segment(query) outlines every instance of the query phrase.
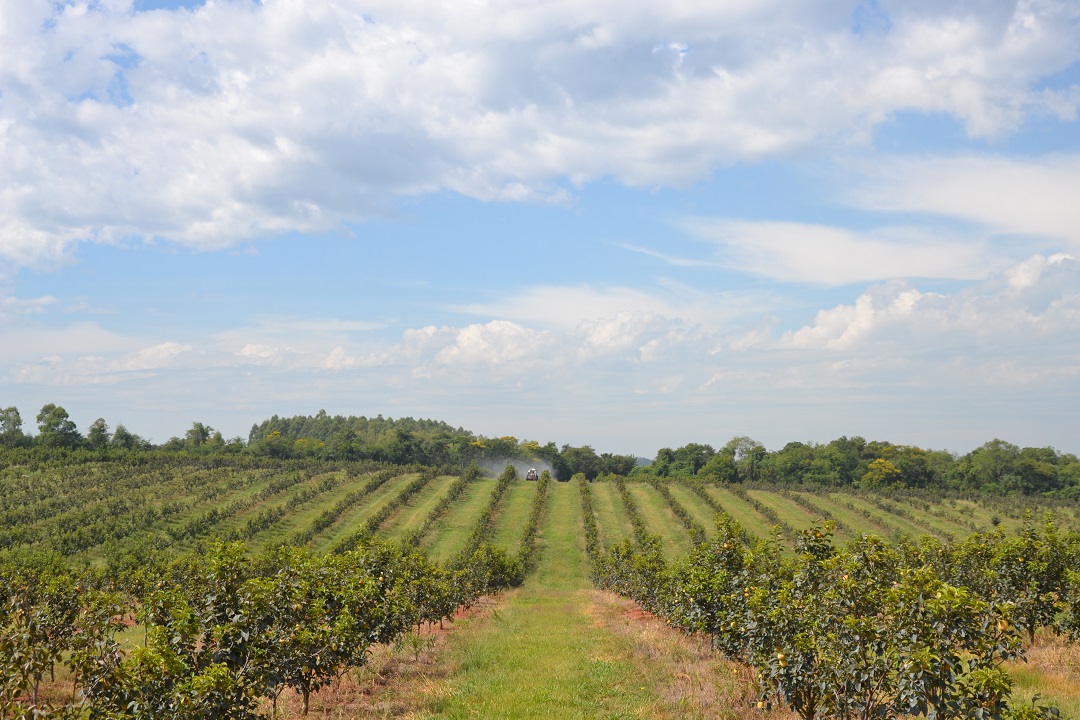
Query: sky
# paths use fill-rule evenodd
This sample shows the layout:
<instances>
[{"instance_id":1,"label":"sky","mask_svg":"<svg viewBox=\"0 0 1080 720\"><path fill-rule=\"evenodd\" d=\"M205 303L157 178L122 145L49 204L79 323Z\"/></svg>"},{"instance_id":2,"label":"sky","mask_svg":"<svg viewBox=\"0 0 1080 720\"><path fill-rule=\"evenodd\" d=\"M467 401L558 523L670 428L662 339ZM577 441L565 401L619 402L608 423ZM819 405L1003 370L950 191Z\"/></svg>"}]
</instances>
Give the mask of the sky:
<instances>
[{"instance_id":1,"label":"sky","mask_svg":"<svg viewBox=\"0 0 1080 720\"><path fill-rule=\"evenodd\" d=\"M433 418L489 436L506 435L651 457L657 449L750 436L769 447L855 436L964 453L992 439L1080 452L1080 1L804 0L478 0L450 4L431 0L21 0L0 3L0 407L18 406L30 434L43 404L61 404L83 432L98 416L160 443L201 421L234 438L272 415L329 414Z\"/></svg>"}]
</instances>

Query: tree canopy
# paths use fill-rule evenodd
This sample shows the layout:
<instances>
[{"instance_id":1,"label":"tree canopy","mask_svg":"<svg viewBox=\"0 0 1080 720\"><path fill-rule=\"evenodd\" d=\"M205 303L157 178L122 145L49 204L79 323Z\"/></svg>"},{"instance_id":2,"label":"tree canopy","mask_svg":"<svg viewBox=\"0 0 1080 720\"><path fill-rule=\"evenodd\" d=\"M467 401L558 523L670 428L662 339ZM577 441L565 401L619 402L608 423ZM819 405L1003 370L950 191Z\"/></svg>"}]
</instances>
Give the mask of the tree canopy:
<instances>
[{"instance_id":1,"label":"tree canopy","mask_svg":"<svg viewBox=\"0 0 1080 720\"><path fill-rule=\"evenodd\" d=\"M246 442L242 438L225 439L219 430L195 420L185 432L155 446L118 422L111 432L105 418L97 418L82 436L64 407L49 402L36 415L38 434L27 436L19 409L13 406L0 409L0 450L7 452L86 452L100 455L151 451L195 454L244 453L281 458L302 457L461 467L473 462L496 473L508 463L547 470L563 481L580 472L589 480L605 475L643 475L694 477L715 482L874 488L927 488L1007 494L1041 494L1080 499L1080 462L1075 455L1046 447L1023 447L995 438L963 455L847 435L825 443L791 441L775 452L748 436L736 436L719 446L695 441L676 448L661 448L649 464L632 455L597 451L590 445L572 446L506 436L488 437L436 420L426 419L329 415L323 410L312 416L272 417L252 426Z\"/></svg>"}]
</instances>

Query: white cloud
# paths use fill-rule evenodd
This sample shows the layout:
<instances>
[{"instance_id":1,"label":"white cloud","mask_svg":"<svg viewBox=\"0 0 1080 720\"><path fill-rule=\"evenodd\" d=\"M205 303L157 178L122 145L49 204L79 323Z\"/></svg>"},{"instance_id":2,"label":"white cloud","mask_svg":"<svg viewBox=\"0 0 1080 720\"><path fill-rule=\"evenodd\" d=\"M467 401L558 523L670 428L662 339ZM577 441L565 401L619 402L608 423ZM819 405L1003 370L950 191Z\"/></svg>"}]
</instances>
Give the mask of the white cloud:
<instances>
[{"instance_id":1,"label":"white cloud","mask_svg":"<svg viewBox=\"0 0 1080 720\"><path fill-rule=\"evenodd\" d=\"M583 322L578 329L578 333L581 338L581 345L578 350L578 357L582 359L623 354L629 351L640 356L644 344L653 340L649 336L665 329L668 323L656 315L620 311L612 317Z\"/></svg>"},{"instance_id":2,"label":"white cloud","mask_svg":"<svg viewBox=\"0 0 1080 720\"><path fill-rule=\"evenodd\" d=\"M547 333L530 329L513 322L496 320L484 324L474 324L452 332L452 342L439 350L434 359L437 364L457 366L464 365L486 367L505 365L537 358L549 345Z\"/></svg>"},{"instance_id":3,"label":"white cloud","mask_svg":"<svg viewBox=\"0 0 1080 720\"><path fill-rule=\"evenodd\" d=\"M39 314L44 312L50 307L57 303L57 298L50 296L26 299L0 294L0 327L8 323L16 321L28 315Z\"/></svg>"},{"instance_id":4,"label":"white cloud","mask_svg":"<svg viewBox=\"0 0 1080 720\"><path fill-rule=\"evenodd\" d=\"M9 379L15 383L54 386L115 384L136 379L144 379L176 366L178 357L193 350L192 346L173 342L166 342L124 353L109 353L109 355L79 354L77 350L60 355L48 355L29 363L15 366L9 374ZM70 341L80 336L70 329L63 335Z\"/></svg>"},{"instance_id":5,"label":"white cloud","mask_svg":"<svg viewBox=\"0 0 1080 720\"><path fill-rule=\"evenodd\" d=\"M903 357L911 347L917 354L945 351L967 355L991 349L990 357L1010 357L1017 353L1042 366L1068 367L1068 353L1080 352L1080 338L1075 331L1080 325L1080 261L1070 255L1060 254L1050 257L1035 256L1013 266L984 282L950 295L921 292L900 281L864 292L854 302L819 311L811 324L786 333L777 341L780 347L823 348L853 352L895 352ZM1064 353L1051 349L1061 347Z\"/></svg>"},{"instance_id":6,"label":"white cloud","mask_svg":"<svg viewBox=\"0 0 1080 720\"><path fill-rule=\"evenodd\" d=\"M858 206L876 211L930 213L978 223L996 233L1048 239L1080 249L1080 154L1062 154L1028 158L978 157L889 158L877 161L872 168L864 168L858 186L849 192L849 200Z\"/></svg>"},{"instance_id":7,"label":"white cloud","mask_svg":"<svg viewBox=\"0 0 1080 720\"><path fill-rule=\"evenodd\" d=\"M532 286L492 302L455 306L449 309L464 314L498 317L562 332L590 332L597 323L606 324L621 317L623 322L634 322L654 325L662 319L698 324L711 329L719 329L740 318L769 311L779 303L780 299L763 292L717 292L698 289L660 277L658 287L649 291L626 287L558 286L552 285Z\"/></svg>"},{"instance_id":8,"label":"white cloud","mask_svg":"<svg viewBox=\"0 0 1080 720\"><path fill-rule=\"evenodd\" d=\"M191 345L172 342L167 342L144 348L120 358L107 366L109 370L115 372L123 372L153 370L169 367L179 355L189 352L193 349Z\"/></svg>"},{"instance_id":9,"label":"white cloud","mask_svg":"<svg viewBox=\"0 0 1080 720\"><path fill-rule=\"evenodd\" d=\"M854 345L880 327L891 322L902 322L911 316L915 308L924 298L922 293L898 284L883 293L865 293L859 296L854 305L841 305L818 313L813 324L788 333L781 340L781 345L803 348L815 347L844 348Z\"/></svg>"},{"instance_id":10,"label":"white cloud","mask_svg":"<svg viewBox=\"0 0 1080 720\"><path fill-rule=\"evenodd\" d=\"M607 176L632 186L682 185L707 176L719 165L770 157L815 145L864 141L874 127L902 109L946 113L962 119L972 135L999 136L1016 128L1033 111L1075 115L1076 92L1036 90L1035 82L1079 59L1075 3L985 2L975 14L961 1L889 7L889 15L853 34L849 2L614 3L609 0L454 4L417 1L266 3L224 0L181 11L132 12L129 2L60 4L30 0L0 6L0 259L22 267L62 257L73 242L165 238L201 248L215 248L277 232L323 230L385 210L399 197L449 190L484 199L566 201L565 181L576 185Z\"/></svg>"},{"instance_id":11,"label":"white cloud","mask_svg":"<svg viewBox=\"0 0 1080 720\"><path fill-rule=\"evenodd\" d=\"M567 331L575 329L582 323L604 318L611 318L622 312L645 314L664 314L673 312L674 308L667 300L646 292L630 288L607 288L551 286L534 286L492 303L480 303L454 307L450 309L466 314L491 315Z\"/></svg>"},{"instance_id":12,"label":"white cloud","mask_svg":"<svg viewBox=\"0 0 1080 720\"><path fill-rule=\"evenodd\" d=\"M681 226L693 235L718 244L716 264L780 281L832 285L841 285L900 277L974 279L984 278L990 270L1001 268L1002 261L988 255L982 243L956 239L913 228L887 228L861 233L843 228L801 223L698 218L684 221Z\"/></svg>"}]
</instances>

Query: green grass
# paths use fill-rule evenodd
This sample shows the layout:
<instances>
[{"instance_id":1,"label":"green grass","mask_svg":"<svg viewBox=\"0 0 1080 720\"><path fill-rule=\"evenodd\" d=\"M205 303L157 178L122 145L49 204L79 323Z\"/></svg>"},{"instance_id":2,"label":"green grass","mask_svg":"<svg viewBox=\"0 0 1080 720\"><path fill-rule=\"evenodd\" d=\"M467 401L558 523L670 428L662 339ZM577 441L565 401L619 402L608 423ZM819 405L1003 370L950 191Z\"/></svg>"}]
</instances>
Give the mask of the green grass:
<instances>
[{"instance_id":1,"label":"green grass","mask_svg":"<svg viewBox=\"0 0 1080 720\"><path fill-rule=\"evenodd\" d=\"M599 482L591 484L594 514L599 531L601 547L610 548L625 540L633 537L633 528L630 523L628 515L614 483L606 482Z\"/></svg>"},{"instance_id":2,"label":"green grass","mask_svg":"<svg viewBox=\"0 0 1080 720\"><path fill-rule=\"evenodd\" d=\"M688 531L674 514L664 497L653 486L640 482L626 482L627 490L636 505L649 532L658 535L662 538L665 554L670 560L684 557L690 553L693 547Z\"/></svg>"},{"instance_id":3,"label":"green grass","mask_svg":"<svg viewBox=\"0 0 1080 720\"><path fill-rule=\"evenodd\" d=\"M771 531L772 523L766 517L762 515L751 505L732 493L722 488L713 486L707 486L706 491L710 496L717 500L727 513L748 532L760 538L768 537Z\"/></svg>"},{"instance_id":4,"label":"green grass","mask_svg":"<svg viewBox=\"0 0 1080 720\"><path fill-rule=\"evenodd\" d=\"M775 512L780 519L796 531L807 530L818 516L805 508L777 494L771 492L758 490L749 490L747 494Z\"/></svg>"},{"instance_id":5,"label":"green grass","mask_svg":"<svg viewBox=\"0 0 1080 720\"><path fill-rule=\"evenodd\" d=\"M854 495L843 493L830 493L830 497L836 499L840 502L848 502L856 508L868 511L873 519L866 518L858 512L854 513L859 517L863 517L863 523L872 523L879 526L884 525L888 526L891 531L887 537L890 538L900 534L916 537L928 534L926 530L913 523L907 519L896 515L878 507L869 501Z\"/></svg>"},{"instance_id":6,"label":"green grass","mask_svg":"<svg viewBox=\"0 0 1080 720\"><path fill-rule=\"evenodd\" d=\"M452 557L454 553L463 547L477 519L490 500L491 493L496 485L496 480L491 478L483 478L472 482L438 523L428 537L424 538L421 543L421 548L429 553L435 559L443 560Z\"/></svg>"},{"instance_id":7,"label":"green grass","mask_svg":"<svg viewBox=\"0 0 1080 720\"><path fill-rule=\"evenodd\" d=\"M951 536L961 538L966 537L972 533L971 529L961 522L936 514L943 509L941 505L930 504L929 509L923 509L922 504L909 504L900 499L882 499L877 503L873 503L872 511L879 512L889 522L895 518L899 518L898 514L892 511L893 506L899 507L916 518L917 522L912 522L905 518L905 522L918 528L921 534L933 535L945 540ZM887 506L882 509L881 505Z\"/></svg>"},{"instance_id":8,"label":"green grass","mask_svg":"<svg viewBox=\"0 0 1080 720\"><path fill-rule=\"evenodd\" d=\"M407 532L421 527L432 510L445 495L451 484L458 478L455 476L440 476L432 480L419 492L411 499L407 505L394 514L380 530L380 535L391 540L400 540Z\"/></svg>"},{"instance_id":9,"label":"green grass","mask_svg":"<svg viewBox=\"0 0 1080 720\"><path fill-rule=\"evenodd\" d=\"M283 505L296 495L316 486L328 477L336 477L342 480L343 474L336 472L332 472L313 476L259 501L253 505L233 515L227 520L218 525L214 534L223 535L232 530L238 530L243 527L248 518L254 516L264 509L278 507ZM251 490L228 497L215 499L210 505L227 505L235 500L242 498L249 498L254 494ZM328 493L323 491L307 502L318 501L325 497ZM260 483L259 489L265 488L266 483Z\"/></svg>"},{"instance_id":10,"label":"green grass","mask_svg":"<svg viewBox=\"0 0 1080 720\"><path fill-rule=\"evenodd\" d=\"M1022 525L1022 519L1011 518L1003 514L998 514L976 502L962 499L957 501L957 514L969 521L974 521L980 528L980 532L988 532L994 528L992 518L997 514L1001 525L1010 534ZM1033 508L1032 512L1033 518L1037 523L1042 521L1042 512Z\"/></svg>"},{"instance_id":11,"label":"green grass","mask_svg":"<svg viewBox=\"0 0 1080 720\"><path fill-rule=\"evenodd\" d=\"M415 473L394 476L365 496L355 505L342 514L337 521L314 538L309 545L316 550L327 550L334 547L337 543L349 537L362 528L367 521L387 503L397 496L406 485L417 477ZM323 510L332 509L338 501L349 493L362 488L369 480L371 476L363 476L346 488L338 488L333 497L304 513L292 526L288 536L307 529Z\"/></svg>"},{"instance_id":12,"label":"green grass","mask_svg":"<svg viewBox=\"0 0 1080 720\"><path fill-rule=\"evenodd\" d=\"M518 549L522 535L527 525L533 499L536 495L537 483L521 480L510 484L500 502L500 506L493 519L493 528L491 543L512 553Z\"/></svg>"},{"instance_id":13,"label":"green grass","mask_svg":"<svg viewBox=\"0 0 1080 720\"><path fill-rule=\"evenodd\" d=\"M1044 635L1035 646L1027 649L1028 662L1014 661L1007 663L1007 669L1013 681L1013 698L1028 703L1034 695L1039 695L1040 704L1057 706L1061 713L1060 718L1080 719L1080 676L1077 672L1078 657L1075 646L1071 647L1060 638L1050 638Z\"/></svg>"},{"instance_id":14,"label":"green grass","mask_svg":"<svg viewBox=\"0 0 1080 720\"><path fill-rule=\"evenodd\" d=\"M444 656L449 673L418 715L422 718L519 718L526 719L643 717L639 710L656 700L640 672L633 646L599 627L592 615L581 529L581 514L577 488L568 483L553 483L549 491L551 504L541 534L541 559L536 572L521 590L511 594L505 603L488 615L461 621L450 637Z\"/></svg>"},{"instance_id":15,"label":"green grass","mask_svg":"<svg viewBox=\"0 0 1080 720\"><path fill-rule=\"evenodd\" d=\"M716 535L715 519L716 513L707 503L694 492L680 483L669 483L668 488L673 498L686 509L689 514L704 528L708 537L712 537Z\"/></svg>"},{"instance_id":16,"label":"green grass","mask_svg":"<svg viewBox=\"0 0 1080 720\"><path fill-rule=\"evenodd\" d=\"M856 512L837 502L832 498L824 494L804 493L805 497L817 506L830 512L833 518L845 524L857 536L864 532L883 537L889 536L896 530L886 525L871 521Z\"/></svg>"},{"instance_id":17,"label":"green grass","mask_svg":"<svg viewBox=\"0 0 1080 720\"><path fill-rule=\"evenodd\" d=\"M413 718L522 718L737 717L724 712L711 715L672 712L663 680L677 673L671 659L650 649L634 632L613 632L613 627L643 627L641 618L627 619L627 609L616 610L612 597L592 590L585 554L579 492L576 484L552 482L538 539L539 565L524 586L495 600L485 600L486 611L457 623L444 648L439 671L413 699ZM1009 534L1015 531L1023 505L1004 500L983 501L945 500L924 511L923 501L887 500L901 512L910 512L918 523L876 505L871 496L835 491L821 495L808 493L804 496L857 533L867 530L881 536L970 534L970 522L988 531L995 515ZM300 471L293 466L199 469L163 468L155 485L150 474L131 472L128 496L145 505L191 504L168 522L174 527L213 508L254 496L274 480ZM1009 665L1019 698L1038 693L1061 708L1063 717L1080 717L1080 683L1077 679L1075 649L1035 648L1029 652L1032 663ZM464 543L491 496L496 480L483 478L470 485L421 544L435 559L446 560ZM368 482L371 475L354 477L302 504L247 544L253 553L304 530L319 514ZM670 559L689 552L690 537L661 494L647 484L633 480L626 484L649 530L662 536ZM492 521L492 542L512 552L517 548L538 484L515 481L503 497ZM323 551L353 532L401 491L416 475L402 473L359 501L311 544ZM614 484L602 481L590 485L602 543L608 547L633 535L628 515ZM383 525L381 535L395 539L422 524L456 478L436 477ZM331 473L344 478L345 471L327 465L324 471L233 516L210 530L219 534L239 527L262 508L277 507ZM725 488L711 486L706 489L744 528L761 538L767 536L772 522ZM814 513L769 490L750 490L751 494L797 530L807 528ZM88 501L39 522L43 530L58 518L73 518L90 508L104 508L108 498L101 485L111 478L94 466L85 482ZM714 533L713 512L691 489L671 482L669 492L710 534ZM238 487L206 501L194 501L206 488L239 480ZM1077 512L1066 507L1055 509L1062 529L1076 529ZM62 482L73 469L42 476L64 492L79 492ZM141 644L143 631L135 626L120 634L126 645ZM1050 505L1031 503L1036 524ZM872 520L845 506L846 502L870 512ZM27 497L29 506L50 501ZM18 485L10 472L3 481ZM14 493L8 507L19 507Z\"/></svg>"}]
</instances>

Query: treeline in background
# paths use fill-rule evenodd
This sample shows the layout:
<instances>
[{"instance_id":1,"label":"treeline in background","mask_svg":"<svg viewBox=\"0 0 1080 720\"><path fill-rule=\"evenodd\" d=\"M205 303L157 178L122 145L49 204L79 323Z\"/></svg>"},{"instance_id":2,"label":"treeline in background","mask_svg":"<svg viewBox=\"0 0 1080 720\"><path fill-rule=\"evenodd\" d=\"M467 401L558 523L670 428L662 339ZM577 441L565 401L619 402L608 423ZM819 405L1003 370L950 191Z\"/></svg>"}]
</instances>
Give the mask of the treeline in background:
<instances>
[{"instance_id":1,"label":"treeline in background","mask_svg":"<svg viewBox=\"0 0 1080 720\"><path fill-rule=\"evenodd\" d=\"M630 454L598 453L589 445L579 447L519 439L513 436L487 437L437 420L330 415L323 411L311 416L273 417L252 426L247 438L225 438L210 425L195 421L185 433L156 445L118 423L114 428L100 417L82 434L63 407L49 403L36 415L37 435L27 434L20 412L15 406L0 410L0 453L27 453L41 456L83 454L93 458L139 452L202 454L248 454L267 457L366 461L462 468L473 462L497 471L507 462L543 467L561 481L580 473L590 480L605 476L696 477L711 481L876 489L914 488L998 494L1046 495L1071 499L1080 498L1080 461L1075 454L1060 452L1051 447L1021 447L997 438L965 454L844 436L826 443L790 442L774 452L747 436L734 437L721 447L693 442L678 448L661 448L652 460Z\"/></svg>"}]
</instances>

